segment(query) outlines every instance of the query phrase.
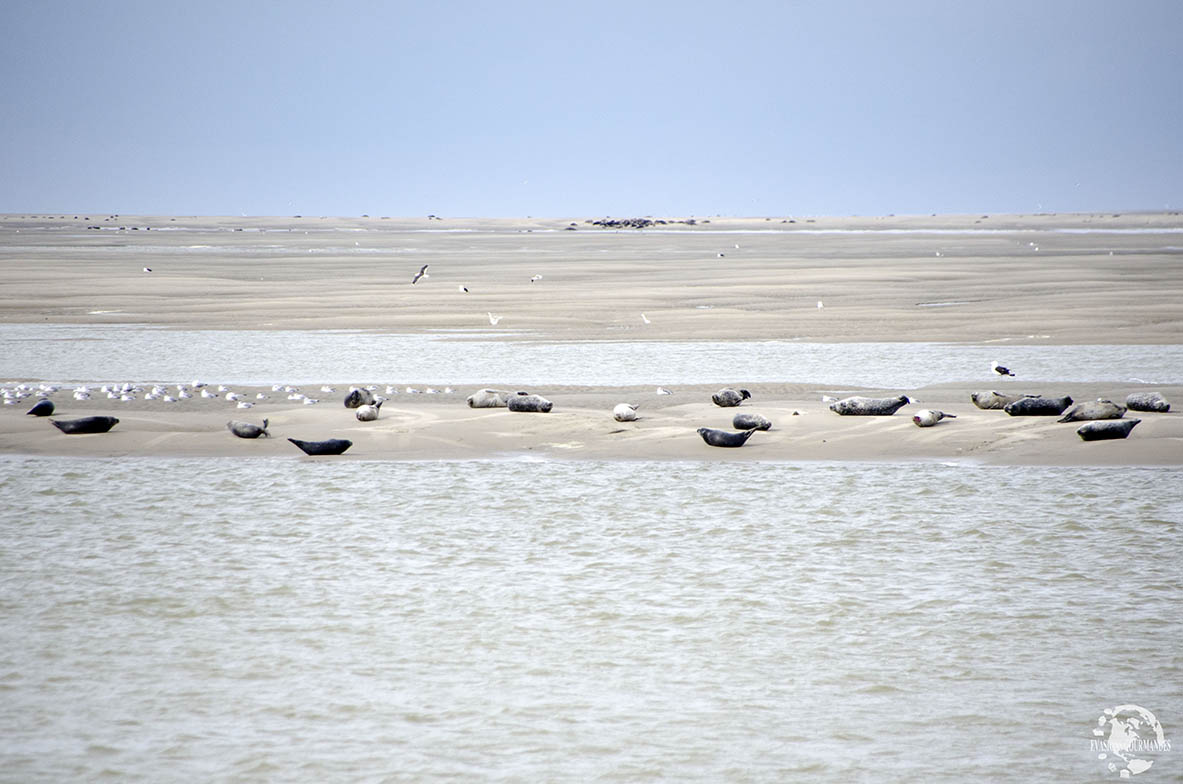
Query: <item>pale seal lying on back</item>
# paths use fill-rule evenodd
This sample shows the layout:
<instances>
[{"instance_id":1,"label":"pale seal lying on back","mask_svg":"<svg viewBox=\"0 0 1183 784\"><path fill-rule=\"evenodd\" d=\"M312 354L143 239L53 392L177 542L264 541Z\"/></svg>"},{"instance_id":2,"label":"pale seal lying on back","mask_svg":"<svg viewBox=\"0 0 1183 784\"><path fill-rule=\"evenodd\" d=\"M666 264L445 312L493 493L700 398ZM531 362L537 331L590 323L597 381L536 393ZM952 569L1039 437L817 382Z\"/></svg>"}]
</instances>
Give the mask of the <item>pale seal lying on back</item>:
<instances>
[{"instance_id":1,"label":"pale seal lying on back","mask_svg":"<svg viewBox=\"0 0 1183 784\"><path fill-rule=\"evenodd\" d=\"M1142 420L1135 418L1131 419L1116 419L1092 421L1080 426L1076 431L1082 440L1087 441L1117 439L1123 439L1127 437L1131 430Z\"/></svg>"},{"instance_id":2,"label":"pale seal lying on back","mask_svg":"<svg viewBox=\"0 0 1183 784\"><path fill-rule=\"evenodd\" d=\"M1098 400L1081 403L1074 406L1070 409L1057 421L1061 423L1077 421L1118 419L1122 418L1126 410L1124 406L1118 405L1107 399L1098 399Z\"/></svg>"},{"instance_id":3,"label":"pale seal lying on back","mask_svg":"<svg viewBox=\"0 0 1183 784\"><path fill-rule=\"evenodd\" d=\"M1048 416L1061 414L1074 402L1069 395L1057 398L1036 397L1030 398L1023 398L1008 404L1003 408L1007 414L1013 416Z\"/></svg>"},{"instance_id":4,"label":"pale seal lying on back","mask_svg":"<svg viewBox=\"0 0 1183 784\"><path fill-rule=\"evenodd\" d=\"M358 421L374 421L378 419L380 407L384 401L378 401L374 404L370 405L363 405L357 408L355 414Z\"/></svg>"},{"instance_id":5,"label":"pale seal lying on back","mask_svg":"<svg viewBox=\"0 0 1183 784\"><path fill-rule=\"evenodd\" d=\"M987 392L979 392L971 393L971 400L977 408L987 410L998 409L1002 409L1011 402L1029 397L1038 397L1038 395L1022 394L1006 394L991 390Z\"/></svg>"},{"instance_id":6,"label":"pale seal lying on back","mask_svg":"<svg viewBox=\"0 0 1183 784\"><path fill-rule=\"evenodd\" d=\"M353 387L344 399L344 407L352 409L356 409L364 405L372 405L374 402L374 396L369 390Z\"/></svg>"},{"instance_id":7,"label":"pale seal lying on back","mask_svg":"<svg viewBox=\"0 0 1183 784\"><path fill-rule=\"evenodd\" d=\"M751 394L748 390L744 389L723 388L712 395L712 400L717 406L724 407L732 407L739 406L743 400L751 398Z\"/></svg>"},{"instance_id":8,"label":"pale seal lying on back","mask_svg":"<svg viewBox=\"0 0 1183 784\"><path fill-rule=\"evenodd\" d=\"M35 405L26 412L26 415L37 416L39 417L52 415L55 409L55 404L50 399L43 399L38 401Z\"/></svg>"},{"instance_id":9,"label":"pale seal lying on back","mask_svg":"<svg viewBox=\"0 0 1183 784\"><path fill-rule=\"evenodd\" d=\"M260 437L269 437L270 435L267 429L269 424L267 419L263 419L262 428L253 424L236 420L232 420L227 423L227 427L229 431L239 438L252 439Z\"/></svg>"},{"instance_id":10,"label":"pale seal lying on back","mask_svg":"<svg viewBox=\"0 0 1183 784\"><path fill-rule=\"evenodd\" d=\"M731 432L712 428L700 427L696 431L708 445L719 447L742 447L756 430L749 430L738 432Z\"/></svg>"},{"instance_id":11,"label":"pale seal lying on back","mask_svg":"<svg viewBox=\"0 0 1183 784\"><path fill-rule=\"evenodd\" d=\"M90 434L107 432L119 422L118 418L111 416L90 416L71 420L49 420L52 424L65 434Z\"/></svg>"},{"instance_id":12,"label":"pale seal lying on back","mask_svg":"<svg viewBox=\"0 0 1183 784\"><path fill-rule=\"evenodd\" d=\"M514 393L486 388L478 391L467 397L467 403L470 408L482 408L507 407L508 398Z\"/></svg>"},{"instance_id":13,"label":"pale seal lying on back","mask_svg":"<svg viewBox=\"0 0 1183 784\"><path fill-rule=\"evenodd\" d=\"M830 404L829 409L840 415L849 416L889 416L893 414L900 408L910 402L907 396L901 395L893 398L874 398L855 396L842 399Z\"/></svg>"},{"instance_id":14,"label":"pale seal lying on back","mask_svg":"<svg viewBox=\"0 0 1183 784\"><path fill-rule=\"evenodd\" d=\"M1167 413L1170 409L1170 404L1160 392L1146 392L1132 393L1126 397L1126 405L1130 410L1139 411Z\"/></svg>"},{"instance_id":15,"label":"pale seal lying on back","mask_svg":"<svg viewBox=\"0 0 1183 784\"><path fill-rule=\"evenodd\" d=\"M352 446L352 441L345 439L330 439L322 441L305 441L292 438L287 439L299 448L305 453L309 455L340 455Z\"/></svg>"},{"instance_id":16,"label":"pale seal lying on back","mask_svg":"<svg viewBox=\"0 0 1183 784\"><path fill-rule=\"evenodd\" d=\"M917 427L929 427L933 426L943 419L948 418L956 418L956 415L946 413L939 410L925 409L921 409L912 416L912 420Z\"/></svg>"},{"instance_id":17,"label":"pale seal lying on back","mask_svg":"<svg viewBox=\"0 0 1183 784\"><path fill-rule=\"evenodd\" d=\"M737 430L757 430L768 431L772 426L772 422L761 414L755 413L746 412L736 414L733 419L733 427Z\"/></svg>"},{"instance_id":18,"label":"pale seal lying on back","mask_svg":"<svg viewBox=\"0 0 1183 784\"><path fill-rule=\"evenodd\" d=\"M553 406L552 402L538 395L532 394L519 394L510 397L507 402L507 406L510 411L523 412L538 412L545 413L550 412Z\"/></svg>"},{"instance_id":19,"label":"pale seal lying on back","mask_svg":"<svg viewBox=\"0 0 1183 784\"><path fill-rule=\"evenodd\" d=\"M613 418L619 422L627 422L636 421L638 405L624 403L620 403L613 408Z\"/></svg>"}]
</instances>

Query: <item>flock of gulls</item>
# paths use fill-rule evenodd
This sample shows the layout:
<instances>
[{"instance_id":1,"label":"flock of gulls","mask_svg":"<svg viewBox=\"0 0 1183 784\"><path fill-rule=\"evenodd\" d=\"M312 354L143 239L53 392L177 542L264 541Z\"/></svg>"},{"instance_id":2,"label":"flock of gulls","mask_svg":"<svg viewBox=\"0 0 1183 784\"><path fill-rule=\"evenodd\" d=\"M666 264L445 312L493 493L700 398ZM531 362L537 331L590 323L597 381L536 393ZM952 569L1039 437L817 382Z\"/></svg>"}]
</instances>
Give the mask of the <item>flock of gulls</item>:
<instances>
[{"instance_id":1,"label":"flock of gulls","mask_svg":"<svg viewBox=\"0 0 1183 784\"><path fill-rule=\"evenodd\" d=\"M1053 397L1038 394L1004 393L992 390L970 393L971 402L981 410L1001 410L1012 416L1058 416L1061 423L1084 422L1075 430L1083 441L1126 438L1141 419L1124 417L1127 410L1162 413L1170 411L1170 404L1158 391L1129 393L1123 405L1104 398L1077 404L1068 395ZM213 386L196 381L188 384L163 385L113 384L75 386L71 391L75 401L87 401L97 394L121 401L156 400L166 403L197 397L218 398L234 403L238 409L247 409L273 396L260 391L251 398L224 385ZM743 410L732 418L733 431L701 426L695 432L711 447L736 448L745 445L755 432L771 430L773 422L761 414ZM513 412L549 413L554 403L539 394L483 388L465 398L470 408L505 408ZM822 396L831 411L841 416L890 416L915 401L906 395L881 398L853 396L840 399ZM64 389L60 384L22 384L0 387L4 405L14 405L33 397L36 401L26 414L48 418L57 411L52 397ZM384 402L401 391L393 385L387 385L383 396L376 385L363 387L351 386L342 401L359 422L377 421ZM50 419L51 424L66 435L106 433L120 421L114 416L98 415L71 419ZM348 439L307 440L287 438L306 455L341 455L354 444ZM715 406L735 409L753 398L750 390L725 386L710 397ZM263 419L261 425L231 419L225 426L235 437L249 439L270 436L268 419ZM910 417L917 427L931 427L958 415L924 407ZM307 406L322 401L293 386L274 384L272 394ZM625 402L615 405L611 414L617 422L637 421L639 404ZM405 386L406 394L454 394L452 387L418 389ZM994 362L991 371L1001 376L1016 376L1011 370ZM320 386L320 394L328 395L337 392L333 386ZM673 395L671 390L658 386L656 395Z\"/></svg>"}]
</instances>

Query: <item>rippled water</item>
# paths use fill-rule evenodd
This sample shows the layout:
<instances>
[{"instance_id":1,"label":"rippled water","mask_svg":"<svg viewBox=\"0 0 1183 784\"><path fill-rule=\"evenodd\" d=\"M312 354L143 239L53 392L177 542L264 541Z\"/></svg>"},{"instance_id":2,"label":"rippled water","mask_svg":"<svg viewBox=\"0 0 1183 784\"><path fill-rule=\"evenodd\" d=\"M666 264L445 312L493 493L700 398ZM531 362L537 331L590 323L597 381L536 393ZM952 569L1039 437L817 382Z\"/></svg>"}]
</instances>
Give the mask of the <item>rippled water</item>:
<instances>
[{"instance_id":1,"label":"rippled water","mask_svg":"<svg viewBox=\"0 0 1183 784\"><path fill-rule=\"evenodd\" d=\"M252 459L85 459L0 456L0 754L9 780L281 781L439 780L1086 781L1106 776L1088 741L1104 708L1132 702L1155 711L1171 739L1183 730L1182 585L1183 471L1172 469L1008 468L940 465L473 462L379 463ZM1146 781L1178 780L1183 773L1183 749L1163 754Z\"/></svg>"},{"instance_id":2,"label":"rippled water","mask_svg":"<svg viewBox=\"0 0 1183 784\"><path fill-rule=\"evenodd\" d=\"M500 340L484 332L410 335L328 331L271 331L171 330L140 325L85 326L0 324L0 378L72 381L134 381L187 382L208 371L218 375L205 381L246 385L414 381L435 384L484 384L632 386L653 384L754 383L813 383L905 389L978 378L985 383L1003 383L988 368L1001 350L996 346L921 343L697 342L541 342L506 333ZM1138 381L1163 384L1183 383L1183 345L1137 345L1051 346L1006 345L1006 365L1018 369L1028 382Z\"/></svg>"}]
</instances>

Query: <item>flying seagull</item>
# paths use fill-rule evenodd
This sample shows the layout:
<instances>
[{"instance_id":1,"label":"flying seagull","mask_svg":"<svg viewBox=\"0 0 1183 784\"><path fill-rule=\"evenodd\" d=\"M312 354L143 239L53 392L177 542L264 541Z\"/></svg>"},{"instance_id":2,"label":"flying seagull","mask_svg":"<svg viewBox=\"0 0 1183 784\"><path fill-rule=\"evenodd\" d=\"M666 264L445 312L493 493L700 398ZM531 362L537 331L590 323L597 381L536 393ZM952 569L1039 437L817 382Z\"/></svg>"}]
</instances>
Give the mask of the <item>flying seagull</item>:
<instances>
[{"instance_id":1,"label":"flying seagull","mask_svg":"<svg viewBox=\"0 0 1183 784\"><path fill-rule=\"evenodd\" d=\"M429 276L425 272L429 264L424 264L414 276L411 282L412 284L416 284L420 278Z\"/></svg>"},{"instance_id":2,"label":"flying seagull","mask_svg":"<svg viewBox=\"0 0 1183 784\"><path fill-rule=\"evenodd\" d=\"M1000 365L997 361L992 361L991 366L992 370L1000 375L1014 376L1015 374L1005 367Z\"/></svg>"}]
</instances>

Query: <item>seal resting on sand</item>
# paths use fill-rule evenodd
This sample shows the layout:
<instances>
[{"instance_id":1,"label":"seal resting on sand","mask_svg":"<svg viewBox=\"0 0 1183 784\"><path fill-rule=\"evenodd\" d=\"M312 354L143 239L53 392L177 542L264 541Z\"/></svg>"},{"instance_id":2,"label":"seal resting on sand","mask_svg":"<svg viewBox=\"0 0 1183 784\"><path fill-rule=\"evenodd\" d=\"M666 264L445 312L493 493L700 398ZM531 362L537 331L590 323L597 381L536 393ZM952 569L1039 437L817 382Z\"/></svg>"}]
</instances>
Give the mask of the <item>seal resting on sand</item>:
<instances>
[{"instance_id":1,"label":"seal resting on sand","mask_svg":"<svg viewBox=\"0 0 1183 784\"><path fill-rule=\"evenodd\" d=\"M717 406L724 407L732 407L739 406L743 400L751 398L751 394L748 390L744 389L723 388L712 395L712 400Z\"/></svg>"},{"instance_id":2,"label":"seal resting on sand","mask_svg":"<svg viewBox=\"0 0 1183 784\"><path fill-rule=\"evenodd\" d=\"M351 409L356 409L364 405L372 405L374 402L373 394L368 390L355 387L350 390L344 400L344 407Z\"/></svg>"},{"instance_id":3,"label":"seal resting on sand","mask_svg":"<svg viewBox=\"0 0 1183 784\"><path fill-rule=\"evenodd\" d=\"M478 391L467 397L467 403L470 408L482 408L507 407L507 400L513 393L486 388Z\"/></svg>"},{"instance_id":4,"label":"seal resting on sand","mask_svg":"<svg viewBox=\"0 0 1183 784\"><path fill-rule=\"evenodd\" d=\"M620 403L613 408L613 418L619 422L629 422L637 420L637 413L638 405L624 403Z\"/></svg>"},{"instance_id":5,"label":"seal resting on sand","mask_svg":"<svg viewBox=\"0 0 1183 784\"><path fill-rule=\"evenodd\" d=\"M749 430L738 432L731 432L712 428L700 427L696 431L708 445L719 447L742 447L756 430Z\"/></svg>"},{"instance_id":6,"label":"seal resting on sand","mask_svg":"<svg viewBox=\"0 0 1183 784\"><path fill-rule=\"evenodd\" d=\"M1107 399L1098 399L1098 400L1081 403L1070 408L1058 422L1063 423L1077 421L1118 419L1122 418L1126 410L1125 406L1118 405Z\"/></svg>"},{"instance_id":7,"label":"seal resting on sand","mask_svg":"<svg viewBox=\"0 0 1183 784\"><path fill-rule=\"evenodd\" d=\"M55 409L55 405L51 400L43 399L37 402L33 407L26 412L27 415L42 417L52 415Z\"/></svg>"},{"instance_id":8,"label":"seal resting on sand","mask_svg":"<svg viewBox=\"0 0 1183 784\"><path fill-rule=\"evenodd\" d=\"M946 413L942 411L929 409L921 409L912 416L912 420L917 427L932 427L944 418L956 418L956 415Z\"/></svg>"},{"instance_id":9,"label":"seal resting on sand","mask_svg":"<svg viewBox=\"0 0 1183 784\"><path fill-rule=\"evenodd\" d=\"M1117 439L1123 439L1127 437L1131 430L1142 420L1134 418L1132 419L1119 419L1101 420L1089 422L1077 428L1076 432L1082 440L1087 441Z\"/></svg>"},{"instance_id":10,"label":"seal resting on sand","mask_svg":"<svg viewBox=\"0 0 1183 784\"><path fill-rule=\"evenodd\" d=\"M107 432L121 420L112 416L90 416L71 420L49 420L53 425L65 434L90 434Z\"/></svg>"},{"instance_id":11,"label":"seal resting on sand","mask_svg":"<svg viewBox=\"0 0 1183 784\"><path fill-rule=\"evenodd\" d=\"M538 412L545 413L550 412L553 406L552 402L538 395L532 394L524 394L520 393L509 398L507 402L507 406L510 411L525 412Z\"/></svg>"},{"instance_id":12,"label":"seal resting on sand","mask_svg":"<svg viewBox=\"0 0 1183 784\"><path fill-rule=\"evenodd\" d=\"M287 439L306 454L311 455L340 455L352 446L352 441L345 439L330 439L322 441L305 441L292 438Z\"/></svg>"},{"instance_id":13,"label":"seal resting on sand","mask_svg":"<svg viewBox=\"0 0 1183 784\"><path fill-rule=\"evenodd\" d=\"M363 405L357 408L355 414L358 421L373 421L378 419L381 405L384 401L378 401L374 404L370 405Z\"/></svg>"},{"instance_id":14,"label":"seal resting on sand","mask_svg":"<svg viewBox=\"0 0 1183 784\"><path fill-rule=\"evenodd\" d=\"M907 396L901 395L893 398L874 398L855 396L842 399L830 404L829 409L840 415L849 416L890 416L903 406L911 402Z\"/></svg>"},{"instance_id":15,"label":"seal resting on sand","mask_svg":"<svg viewBox=\"0 0 1183 784\"><path fill-rule=\"evenodd\" d=\"M1154 392L1146 392L1132 393L1128 395L1125 402L1129 410L1148 412L1154 412L1165 413L1170 411L1170 404L1160 392Z\"/></svg>"},{"instance_id":16,"label":"seal resting on sand","mask_svg":"<svg viewBox=\"0 0 1183 784\"><path fill-rule=\"evenodd\" d=\"M772 426L772 422L761 414L744 412L736 414L733 419L733 427L737 430L757 430L768 431Z\"/></svg>"},{"instance_id":17,"label":"seal resting on sand","mask_svg":"<svg viewBox=\"0 0 1183 784\"><path fill-rule=\"evenodd\" d=\"M269 437L270 435L267 429L269 424L267 419L263 419L263 423L261 427L242 421L236 420L232 420L227 423L227 427L229 431L239 438L252 439L263 437Z\"/></svg>"},{"instance_id":18,"label":"seal resting on sand","mask_svg":"<svg viewBox=\"0 0 1183 784\"><path fill-rule=\"evenodd\" d=\"M971 400L977 408L985 410L1002 409L1010 403L1028 397L1038 397L1038 395L1022 394L1006 394L991 390L987 392L979 392L971 393Z\"/></svg>"},{"instance_id":19,"label":"seal resting on sand","mask_svg":"<svg viewBox=\"0 0 1183 784\"><path fill-rule=\"evenodd\" d=\"M1035 397L1025 398L1009 403L1004 407L1004 411L1011 416L1048 416L1061 414L1074 402L1069 395L1057 398Z\"/></svg>"}]
</instances>

